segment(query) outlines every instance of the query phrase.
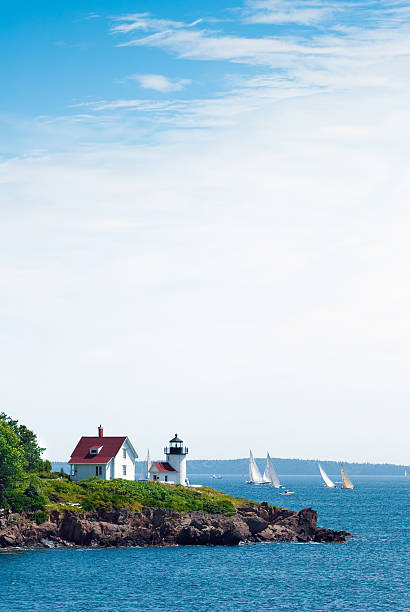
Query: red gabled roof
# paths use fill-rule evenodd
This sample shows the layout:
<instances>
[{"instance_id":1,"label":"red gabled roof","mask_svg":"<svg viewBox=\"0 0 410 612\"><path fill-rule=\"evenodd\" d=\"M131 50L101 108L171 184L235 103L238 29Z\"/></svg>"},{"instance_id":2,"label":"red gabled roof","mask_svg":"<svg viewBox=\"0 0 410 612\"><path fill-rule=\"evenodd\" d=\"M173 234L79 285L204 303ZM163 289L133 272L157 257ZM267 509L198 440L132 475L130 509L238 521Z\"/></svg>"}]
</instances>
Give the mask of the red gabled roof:
<instances>
[{"instance_id":1,"label":"red gabled roof","mask_svg":"<svg viewBox=\"0 0 410 612\"><path fill-rule=\"evenodd\" d=\"M118 452L127 438L126 436L116 437L90 437L82 436L74 450L68 463L70 464L81 463L101 464L108 463L112 458L116 456ZM95 455L90 455L89 452L91 448L99 448L102 447L99 453Z\"/></svg>"},{"instance_id":2,"label":"red gabled roof","mask_svg":"<svg viewBox=\"0 0 410 612\"><path fill-rule=\"evenodd\" d=\"M153 462L153 463L160 473L161 472L176 472L176 470L167 462Z\"/></svg>"}]
</instances>

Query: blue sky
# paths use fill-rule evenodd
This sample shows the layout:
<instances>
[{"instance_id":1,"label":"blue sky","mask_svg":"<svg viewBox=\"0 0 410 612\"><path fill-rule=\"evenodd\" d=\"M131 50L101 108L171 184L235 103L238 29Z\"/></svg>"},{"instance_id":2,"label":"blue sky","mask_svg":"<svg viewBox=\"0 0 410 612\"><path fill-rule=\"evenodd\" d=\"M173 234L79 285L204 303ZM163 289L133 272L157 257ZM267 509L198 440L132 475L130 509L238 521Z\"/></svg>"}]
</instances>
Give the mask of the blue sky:
<instances>
[{"instance_id":1,"label":"blue sky","mask_svg":"<svg viewBox=\"0 0 410 612\"><path fill-rule=\"evenodd\" d=\"M4 156L18 154L33 144L34 148L64 148L68 136L63 131L60 144L55 141L61 123L75 122L76 130L70 139L75 146L81 139L78 129L84 126L87 139L118 140L122 121L132 123L133 129L162 131L179 117L186 121L186 114L209 101L229 97L243 106L247 97L249 108L255 109L254 97L272 96L279 88L283 95L295 93L291 86L305 93L346 87L343 70L355 52L356 71L361 63L375 65L369 47L379 38L379 52L388 45L389 37L403 36L408 10L404 2L331 2L272 0L249 0L239 5L217 2L165 2L148 10L145 2L97 2L56 4L51 2L16 2L5 6L2 23L2 54L9 59L2 66L3 91L0 102L7 138L2 147ZM339 64L339 82L330 87L327 79ZM98 129L101 122L111 124L115 133ZM52 143L45 127L54 121ZM389 49L393 58L403 53ZM89 134L94 124L98 134ZM122 139L127 139L127 130L123 130Z\"/></svg>"},{"instance_id":2,"label":"blue sky","mask_svg":"<svg viewBox=\"0 0 410 612\"><path fill-rule=\"evenodd\" d=\"M0 114L0 240L3 248L0 263L1 404L5 410L39 431L52 459L65 459L79 435L92 432L101 421L107 433L129 435L142 455L148 445L155 456L176 429L187 441L195 457L245 457L251 445L256 455L288 456L408 462L407 422L409 397L410 295L408 280L409 167L410 8L402 1L249 0L237 3L213 2L15 2L3 7L0 42L2 52ZM55 414L71 415L63 431L56 431Z\"/></svg>"}]
</instances>

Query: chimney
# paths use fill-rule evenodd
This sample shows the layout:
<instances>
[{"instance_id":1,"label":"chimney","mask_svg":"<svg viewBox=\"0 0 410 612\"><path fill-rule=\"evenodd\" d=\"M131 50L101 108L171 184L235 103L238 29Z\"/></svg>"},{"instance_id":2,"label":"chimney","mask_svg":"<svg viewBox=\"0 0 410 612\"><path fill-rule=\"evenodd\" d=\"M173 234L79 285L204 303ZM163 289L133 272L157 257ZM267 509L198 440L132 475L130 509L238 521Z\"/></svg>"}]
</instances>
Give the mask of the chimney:
<instances>
[{"instance_id":1,"label":"chimney","mask_svg":"<svg viewBox=\"0 0 410 612\"><path fill-rule=\"evenodd\" d=\"M103 438L103 429L101 425L98 428L98 437Z\"/></svg>"}]
</instances>

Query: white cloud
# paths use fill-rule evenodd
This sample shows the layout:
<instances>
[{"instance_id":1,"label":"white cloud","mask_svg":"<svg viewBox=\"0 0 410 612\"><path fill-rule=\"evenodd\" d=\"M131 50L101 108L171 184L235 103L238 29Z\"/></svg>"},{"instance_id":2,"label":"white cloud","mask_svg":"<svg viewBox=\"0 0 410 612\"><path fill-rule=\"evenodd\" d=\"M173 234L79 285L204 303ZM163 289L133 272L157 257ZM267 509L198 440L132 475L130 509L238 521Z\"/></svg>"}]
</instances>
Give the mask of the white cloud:
<instances>
[{"instance_id":1,"label":"white cloud","mask_svg":"<svg viewBox=\"0 0 410 612\"><path fill-rule=\"evenodd\" d=\"M406 422L409 387L406 365L410 330L410 296L406 263L410 256L406 230L410 220L406 197L410 187L408 110L400 92L389 91L384 97L357 90L289 100L258 113L238 115L240 127L210 129L207 134L187 130L152 146L98 146L86 151L9 162L0 169L10 193L3 206L0 240L8 259L2 268L1 307L3 346L2 370L7 384L1 393L13 392L14 404L23 421L33 395L38 398L38 420L47 428L46 410L58 400L60 409L73 415L66 432L67 440L77 437L77 415L86 430L94 430L96 414L114 434L126 429L138 447L150 446L160 455L159 441L169 435L168 413L177 418L194 455L244 456L250 436L264 448L273 444L269 424L285 434L275 440L275 454L406 461L407 436L389 423ZM234 418L244 419L253 405L258 418L237 429L229 441L221 437ZM325 436L326 423L342 411L338 440ZM317 417L300 431L292 425L313 411ZM63 451L50 434L47 444L54 458ZM392 437L394 444L375 447L377 436ZM191 408L208 417L199 423ZM215 446L210 450L205 442L212 433ZM131 418L137 406L143 406L136 421ZM392 417L386 425L386 400ZM221 434L215 434L215 418L221 425ZM154 428L149 413L159 415ZM358 435L350 437L352 422Z\"/></svg>"},{"instance_id":2,"label":"white cloud","mask_svg":"<svg viewBox=\"0 0 410 612\"><path fill-rule=\"evenodd\" d=\"M84 229L107 230L124 230L133 229L137 227L137 223L136 222L124 219L95 219L84 224Z\"/></svg>"},{"instance_id":3,"label":"white cloud","mask_svg":"<svg viewBox=\"0 0 410 612\"><path fill-rule=\"evenodd\" d=\"M36 420L42 425L51 455L58 458L72 450L56 444L49 418L50 405L70 414L65 439L77 438L78 421L90 432L100 420L112 434L126 431L138 446L160 454L159 441L168 439L170 415L196 456L244 456L250 439L258 441L261 453L271 446L275 431L275 455L322 457L407 462L409 385L407 368L410 333L408 266L410 115L407 102L410 94L408 24L398 20L397 11L387 21L320 31L309 39L295 33L275 38L253 38L142 17L119 20L118 37L140 30L149 35L132 44L157 46L178 57L247 63L245 74L229 82L228 90L194 100L101 99L80 103L88 115L41 120L33 139L42 149L44 134L55 139L47 155L12 160L0 165L3 198L0 228L2 252L0 299L2 345L0 356L4 380L0 400L12 397L16 413L29 423L33 397L37 397ZM141 115L162 128L154 133L139 132ZM328 422L337 421L338 438L328 435ZM70 144L65 153L53 153L62 142Z\"/></svg>"},{"instance_id":4,"label":"white cloud","mask_svg":"<svg viewBox=\"0 0 410 612\"><path fill-rule=\"evenodd\" d=\"M343 4L320 2L295 1L290 2L287 0L249 0L246 4L246 9L244 12L244 21L248 23L273 24L287 24L310 25L317 24L326 20L334 14L342 9Z\"/></svg>"},{"instance_id":5,"label":"white cloud","mask_svg":"<svg viewBox=\"0 0 410 612\"><path fill-rule=\"evenodd\" d=\"M144 31L152 29L169 29L188 28L193 27L202 22L202 19L200 18L188 24L183 22L153 18L149 13L139 13L115 17L114 20L115 25L112 28L112 34L120 33L122 34L132 32L136 30L142 30Z\"/></svg>"},{"instance_id":6,"label":"white cloud","mask_svg":"<svg viewBox=\"0 0 410 612\"><path fill-rule=\"evenodd\" d=\"M171 79L163 75L157 74L134 74L127 77L138 82L142 88L158 91L164 93L176 91L180 91L190 83L190 79Z\"/></svg>"}]
</instances>

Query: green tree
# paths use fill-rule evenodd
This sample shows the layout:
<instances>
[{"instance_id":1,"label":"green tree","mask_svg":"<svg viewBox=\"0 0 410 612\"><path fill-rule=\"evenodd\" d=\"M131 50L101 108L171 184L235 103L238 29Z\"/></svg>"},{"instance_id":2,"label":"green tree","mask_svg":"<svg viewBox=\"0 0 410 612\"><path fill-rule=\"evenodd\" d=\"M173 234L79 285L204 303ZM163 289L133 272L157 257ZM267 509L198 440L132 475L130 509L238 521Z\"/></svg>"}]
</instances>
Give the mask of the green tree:
<instances>
[{"instance_id":1,"label":"green tree","mask_svg":"<svg viewBox=\"0 0 410 612\"><path fill-rule=\"evenodd\" d=\"M47 473L51 473L52 467L52 465L50 461L46 459L46 460L43 461L43 471Z\"/></svg>"},{"instance_id":2,"label":"green tree","mask_svg":"<svg viewBox=\"0 0 410 612\"><path fill-rule=\"evenodd\" d=\"M24 454L20 445L19 439L12 427L12 426L0 419L0 507L9 507L9 498L17 486L21 481L24 475Z\"/></svg>"},{"instance_id":3,"label":"green tree","mask_svg":"<svg viewBox=\"0 0 410 612\"><path fill-rule=\"evenodd\" d=\"M3 422L7 424L12 428L18 439L20 448L23 452L24 460L23 465L26 471L41 471L43 468L43 462L41 458L41 453L46 449L39 447L36 434L32 431L28 429L25 425L21 425L18 421L13 419L2 412L0 415L0 422Z\"/></svg>"}]
</instances>

